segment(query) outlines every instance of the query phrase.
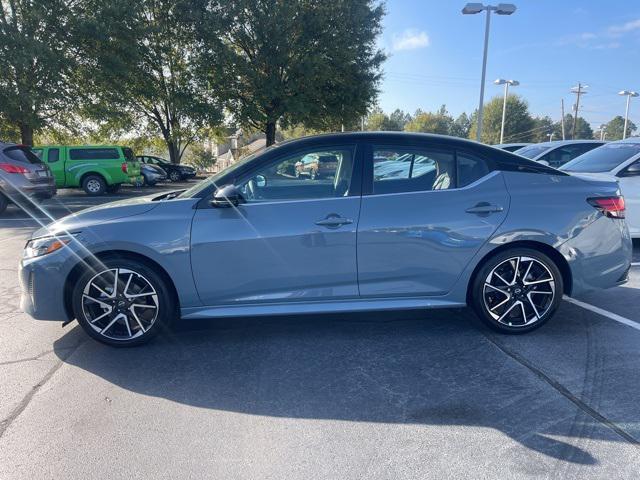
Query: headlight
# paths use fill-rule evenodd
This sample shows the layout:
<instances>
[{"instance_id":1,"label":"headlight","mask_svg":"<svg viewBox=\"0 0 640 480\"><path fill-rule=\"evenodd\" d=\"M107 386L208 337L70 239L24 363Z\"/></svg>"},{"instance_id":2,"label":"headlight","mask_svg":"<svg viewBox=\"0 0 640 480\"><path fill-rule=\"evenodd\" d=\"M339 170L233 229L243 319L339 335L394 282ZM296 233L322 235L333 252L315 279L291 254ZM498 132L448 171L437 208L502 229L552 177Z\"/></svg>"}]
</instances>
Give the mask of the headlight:
<instances>
[{"instance_id":1,"label":"headlight","mask_svg":"<svg viewBox=\"0 0 640 480\"><path fill-rule=\"evenodd\" d=\"M63 234L65 235L43 237L31 240L27 244L23 252L23 257L24 259L39 257L56 251L60 249L71 242L74 236Z\"/></svg>"}]
</instances>

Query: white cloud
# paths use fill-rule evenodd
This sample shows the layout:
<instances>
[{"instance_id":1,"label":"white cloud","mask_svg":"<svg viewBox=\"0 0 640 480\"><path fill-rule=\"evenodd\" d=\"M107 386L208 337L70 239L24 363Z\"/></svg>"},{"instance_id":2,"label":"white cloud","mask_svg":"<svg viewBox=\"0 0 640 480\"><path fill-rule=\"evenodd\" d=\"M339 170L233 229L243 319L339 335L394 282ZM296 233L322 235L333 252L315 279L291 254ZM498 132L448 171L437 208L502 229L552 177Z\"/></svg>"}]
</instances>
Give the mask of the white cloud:
<instances>
[{"instance_id":1,"label":"white cloud","mask_svg":"<svg viewBox=\"0 0 640 480\"><path fill-rule=\"evenodd\" d=\"M613 34L621 34L626 33L637 30L640 30L640 19L635 19L637 20L630 21L621 25L614 25L609 27L608 31Z\"/></svg>"},{"instance_id":2,"label":"white cloud","mask_svg":"<svg viewBox=\"0 0 640 480\"><path fill-rule=\"evenodd\" d=\"M412 29L408 29L401 33L403 34L393 36L392 46L394 51L411 50L428 47L430 44L430 39L426 32Z\"/></svg>"}]
</instances>

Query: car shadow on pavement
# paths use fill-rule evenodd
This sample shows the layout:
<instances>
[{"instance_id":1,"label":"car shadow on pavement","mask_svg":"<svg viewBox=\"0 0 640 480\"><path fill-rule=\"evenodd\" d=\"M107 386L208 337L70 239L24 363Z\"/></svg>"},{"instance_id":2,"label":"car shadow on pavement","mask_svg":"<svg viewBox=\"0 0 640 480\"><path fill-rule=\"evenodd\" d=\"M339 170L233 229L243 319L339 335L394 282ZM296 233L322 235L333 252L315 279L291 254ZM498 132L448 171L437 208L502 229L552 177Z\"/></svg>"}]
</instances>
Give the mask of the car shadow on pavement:
<instances>
[{"instance_id":1,"label":"car shadow on pavement","mask_svg":"<svg viewBox=\"0 0 640 480\"><path fill-rule=\"evenodd\" d=\"M130 391L198 407L259 415L293 418L456 426L496 429L527 448L566 462L588 465L598 462L585 448L591 440L620 441L613 433L489 341L490 335L472 319L468 310L444 310L428 312L249 318L185 322L149 344L138 348L114 349L88 339L72 356L62 346L70 344L62 338L54 345L60 359ZM549 326L528 336L530 341L545 342L554 334ZM77 325L66 334L75 337L82 333Z\"/></svg>"}]
</instances>

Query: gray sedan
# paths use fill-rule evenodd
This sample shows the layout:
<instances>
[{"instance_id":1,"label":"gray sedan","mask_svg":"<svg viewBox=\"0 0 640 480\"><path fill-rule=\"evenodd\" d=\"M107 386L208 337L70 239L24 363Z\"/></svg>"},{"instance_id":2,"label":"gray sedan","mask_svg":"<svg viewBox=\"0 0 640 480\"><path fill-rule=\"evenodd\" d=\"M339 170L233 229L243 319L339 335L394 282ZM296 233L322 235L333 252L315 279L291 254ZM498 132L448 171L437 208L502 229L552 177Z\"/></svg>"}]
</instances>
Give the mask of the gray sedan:
<instances>
[{"instance_id":1,"label":"gray sedan","mask_svg":"<svg viewBox=\"0 0 640 480\"><path fill-rule=\"evenodd\" d=\"M174 319L188 320L211 317L459 307L469 304L488 326L505 333L524 333L543 325L555 313L563 294L573 295L626 282L633 247L624 218L624 202L616 183L567 174L507 152L460 139L432 135L392 133L353 133L312 137L283 143L246 159L187 190L117 202L87 210L62 219L36 232L25 248L21 264L22 308L37 319L66 321L76 318L90 336L109 345L124 346L144 342ZM336 157L334 169L317 178L292 174L295 164L309 154Z\"/></svg>"},{"instance_id":2,"label":"gray sedan","mask_svg":"<svg viewBox=\"0 0 640 480\"><path fill-rule=\"evenodd\" d=\"M559 167L579 156L587 152L605 144L605 141L589 140L561 140L528 145L516 151L518 155L537 161L555 168Z\"/></svg>"}]
</instances>

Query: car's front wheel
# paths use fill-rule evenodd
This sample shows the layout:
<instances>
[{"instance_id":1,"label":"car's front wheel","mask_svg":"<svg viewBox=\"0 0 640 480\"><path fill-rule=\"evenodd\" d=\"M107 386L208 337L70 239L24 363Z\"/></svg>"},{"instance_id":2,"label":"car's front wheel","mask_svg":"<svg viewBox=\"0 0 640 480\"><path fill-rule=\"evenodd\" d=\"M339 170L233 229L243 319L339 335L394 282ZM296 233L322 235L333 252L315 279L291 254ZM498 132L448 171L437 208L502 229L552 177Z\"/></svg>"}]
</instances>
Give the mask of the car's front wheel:
<instances>
[{"instance_id":1,"label":"car's front wheel","mask_svg":"<svg viewBox=\"0 0 640 480\"><path fill-rule=\"evenodd\" d=\"M490 327L500 332L516 334L531 331L541 326L553 316L561 301L564 289L562 276L556 264L546 255L534 249L518 248L504 251L490 258L477 273L472 287L471 303L478 316Z\"/></svg>"},{"instance_id":2,"label":"car's front wheel","mask_svg":"<svg viewBox=\"0 0 640 480\"><path fill-rule=\"evenodd\" d=\"M145 342L157 334L175 315L175 303L165 280L155 270L144 263L137 260L115 257L103 260L98 267L87 270L77 282L72 294L73 309L78 322L89 335L100 342L114 346L134 346Z\"/></svg>"}]
</instances>

